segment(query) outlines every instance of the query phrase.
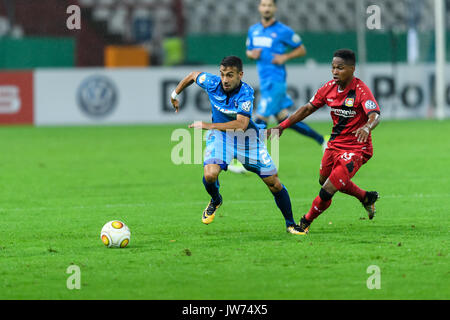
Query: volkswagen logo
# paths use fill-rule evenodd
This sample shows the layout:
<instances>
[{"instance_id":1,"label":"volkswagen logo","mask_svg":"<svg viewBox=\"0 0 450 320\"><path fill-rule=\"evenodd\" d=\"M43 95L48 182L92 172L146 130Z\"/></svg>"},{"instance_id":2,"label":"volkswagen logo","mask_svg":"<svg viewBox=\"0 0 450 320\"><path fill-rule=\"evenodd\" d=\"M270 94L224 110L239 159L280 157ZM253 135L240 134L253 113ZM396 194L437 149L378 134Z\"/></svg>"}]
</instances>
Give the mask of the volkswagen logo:
<instances>
[{"instance_id":1,"label":"volkswagen logo","mask_svg":"<svg viewBox=\"0 0 450 320\"><path fill-rule=\"evenodd\" d=\"M78 105L83 112L90 117L98 119L106 117L113 112L116 107L118 98L118 92L116 87L110 79L104 76L96 75L88 78L83 81L78 89L77 96Z\"/></svg>"}]
</instances>

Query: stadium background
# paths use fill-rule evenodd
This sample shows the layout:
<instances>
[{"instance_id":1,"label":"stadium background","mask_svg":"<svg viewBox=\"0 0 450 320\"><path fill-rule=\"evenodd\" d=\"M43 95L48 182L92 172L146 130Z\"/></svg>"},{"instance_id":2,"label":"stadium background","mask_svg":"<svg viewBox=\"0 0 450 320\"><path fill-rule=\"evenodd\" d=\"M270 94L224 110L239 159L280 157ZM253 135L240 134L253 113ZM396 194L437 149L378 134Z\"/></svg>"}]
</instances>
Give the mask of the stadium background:
<instances>
[{"instance_id":1,"label":"stadium background","mask_svg":"<svg viewBox=\"0 0 450 320\"><path fill-rule=\"evenodd\" d=\"M181 95L182 108L176 116L169 103L170 93L182 76L195 69L217 73L219 60L232 53L244 58L244 80L258 89L258 81L255 63L245 58L246 29L258 21L257 0L4 0L0 4L0 125L4 153L0 177L7 187L0 194L0 211L8 228L0 236L1 298L50 299L71 298L217 299L384 299L448 299L448 212L450 208L448 175L450 96L450 33L446 32L445 99L443 119L439 120L435 93L435 0L331 0L279 0L277 18L301 34L308 56L288 62L288 90L298 106L309 100L319 86L330 79L330 59L335 49L352 48L358 56L357 74L370 86L382 109L383 121L374 135L375 157L357 176L364 185L372 184L381 189L383 218L368 226L366 221L355 221L355 203L341 197L334 208L319 222L308 240L290 240L280 235L279 216L264 212L272 199L249 177L224 176L224 191L229 204L216 227L222 233L202 229L199 220L206 198L201 183L201 167L179 166L169 162L174 143L170 134L193 120L210 120L210 108L205 95L194 85ZM316 171L322 153L313 143L289 132L281 143L282 168L295 207L306 211L318 190ZM133 230L131 245L119 253L105 250L97 236L103 222L123 217ZM281 253L300 249L311 277L309 282L286 282L285 276L272 281L266 271L276 274L281 270L294 274L302 263ZM366 267L375 262L387 271L382 293L365 289ZM80 294L65 289L66 266L75 263L85 271ZM374 4L381 8L381 30L366 29L367 7ZM320 110L307 121L326 134L332 125L327 110ZM67 29L68 7L75 4L81 8L81 30ZM246 190L241 178L248 179L254 190L251 210L245 199L228 190ZM211 257L221 270L216 277L207 269L208 281L202 282L204 274L197 266L209 267ZM450 1L446 1L445 28L450 29ZM249 223L247 210L257 211L261 218ZM118 292L107 285L112 277L125 292ZM247 272L246 285L239 281L237 268ZM136 261L145 261L152 273L137 268ZM350 281L346 275L360 269L362 275ZM204 240L220 243L220 255L213 243L203 247ZM181 185L175 202L172 186ZM202 259L180 264L179 258ZM117 277L117 270L132 270ZM312 270L321 271L317 279Z\"/></svg>"},{"instance_id":2,"label":"stadium background","mask_svg":"<svg viewBox=\"0 0 450 320\"><path fill-rule=\"evenodd\" d=\"M1 77L6 96L10 95L11 106L4 106L3 122L46 124L147 123L164 123L208 119L208 103L198 90L183 96L182 109L177 117L171 111L168 95L179 79L179 75L201 66L207 71L214 72L223 56L234 54L242 57L245 61L246 81L257 89L258 81L254 63L245 57L245 40L248 27L259 20L256 1L158 0L116 1L112 0L44 1L7 0L0 3L0 68L20 72ZM301 35L308 51L307 57L289 62L288 90L298 106L310 99L316 89L329 78L328 66L332 52L339 48L351 48L357 52L359 63L356 74L366 81L383 107L384 118L432 118L436 116L435 85L435 25L433 0L377 1L373 3L348 0L334 1L297 1L285 0L280 2L277 16ZM105 106L91 105L96 111L80 106L81 100L77 98L92 80L92 76L116 97L113 101L97 102ZM71 14L65 11L72 4L81 6L81 30L69 30L65 24ZM380 8L381 28L372 30L365 27L370 15L366 10L372 3ZM15 93L7 87L13 78L20 82L20 110L15 110ZM445 115L449 116L450 86L445 87ZM328 113L320 111L311 119L328 120ZM448 9L445 18L448 29L450 22ZM450 42L447 32L447 49ZM150 105L149 100L159 101ZM450 50L446 50L447 62ZM449 74L448 65L445 74Z\"/></svg>"}]
</instances>

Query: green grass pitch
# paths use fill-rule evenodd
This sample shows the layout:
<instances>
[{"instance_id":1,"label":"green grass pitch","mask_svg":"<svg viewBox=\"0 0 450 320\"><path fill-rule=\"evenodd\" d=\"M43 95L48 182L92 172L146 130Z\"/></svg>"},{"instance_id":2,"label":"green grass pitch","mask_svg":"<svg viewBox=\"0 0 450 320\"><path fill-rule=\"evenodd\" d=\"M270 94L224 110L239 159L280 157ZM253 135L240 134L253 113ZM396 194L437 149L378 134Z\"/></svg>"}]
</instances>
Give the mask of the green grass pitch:
<instances>
[{"instance_id":1,"label":"green grass pitch","mask_svg":"<svg viewBox=\"0 0 450 320\"><path fill-rule=\"evenodd\" d=\"M171 150L178 142L171 142L171 134L178 126L48 127L0 127L1 160L0 165L0 215L1 219L0 246L0 299L244 299L298 300L303 299L450 299L449 257L450 169L450 123L450 121L383 121L373 134L375 152L373 157L352 180L364 189L377 190L381 195L374 220L369 221L363 208L357 200L344 194L337 194L330 208L313 223L308 236L295 236L285 232L284 221L268 189L256 175L237 175L224 171L219 178L224 202L211 226L201 224L201 214L209 199L202 185L202 165L174 165L171 160ZM322 152L316 142L289 130L280 140L280 178L289 191L296 221L307 211L319 190L318 173ZM132 234L130 245L124 249L107 249L98 236L102 225L113 218L122 220L130 227ZM81 289L67 289L67 268L73 264L81 268ZM367 280L372 274L366 270L371 265L379 266L381 289L368 289ZM311 123L321 133L330 133L331 123Z\"/></svg>"}]
</instances>

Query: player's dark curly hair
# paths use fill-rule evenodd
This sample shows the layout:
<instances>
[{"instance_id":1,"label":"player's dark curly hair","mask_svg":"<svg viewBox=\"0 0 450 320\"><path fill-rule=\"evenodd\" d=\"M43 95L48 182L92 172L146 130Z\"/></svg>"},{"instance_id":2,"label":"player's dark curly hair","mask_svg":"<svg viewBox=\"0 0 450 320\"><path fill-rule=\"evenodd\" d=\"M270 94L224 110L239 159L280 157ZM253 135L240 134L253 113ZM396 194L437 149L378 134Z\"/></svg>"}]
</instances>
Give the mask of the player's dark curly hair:
<instances>
[{"instance_id":1,"label":"player's dark curly hair","mask_svg":"<svg viewBox=\"0 0 450 320\"><path fill-rule=\"evenodd\" d=\"M333 57L338 57L343 59L346 64L351 65L355 65L356 63L356 58L355 54L352 50L348 49L340 49L336 51L335 50Z\"/></svg>"},{"instance_id":2,"label":"player's dark curly hair","mask_svg":"<svg viewBox=\"0 0 450 320\"><path fill-rule=\"evenodd\" d=\"M236 67L239 72L243 71L243 65L242 61L239 57L235 56L228 56L224 58L223 59L220 64L221 66L228 67Z\"/></svg>"}]
</instances>

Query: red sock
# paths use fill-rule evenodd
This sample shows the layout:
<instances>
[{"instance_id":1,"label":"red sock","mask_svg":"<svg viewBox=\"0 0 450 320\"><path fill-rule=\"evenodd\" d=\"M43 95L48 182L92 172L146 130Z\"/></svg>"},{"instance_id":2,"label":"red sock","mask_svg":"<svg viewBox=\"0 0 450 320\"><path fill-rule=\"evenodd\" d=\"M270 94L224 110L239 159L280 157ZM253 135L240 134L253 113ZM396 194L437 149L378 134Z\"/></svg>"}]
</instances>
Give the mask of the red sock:
<instances>
[{"instance_id":1,"label":"red sock","mask_svg":"<svg viewBox=\"0 0 450 320\"><path fill-rule=\"evenodd\" d=\"M344 188L340 190L342 192L353 196L357 198L362 202L364 200L366 193L367 192L361 189L355 184L351 181L348 181L348 182Z\"/></svg>"},{"instance_id":2,"label":"red sock","mask_svg":"<svg viewBox=\"0 0 450 320\"><path fill-rule=\"evenodd\" d=\"M305 216L305 217L308 221L312 221L316 218L331 205L332 200L324 201L319 197L321 196L317 196L314 200L311 207L309 211Z\"/></svg>"}]
</instances>

